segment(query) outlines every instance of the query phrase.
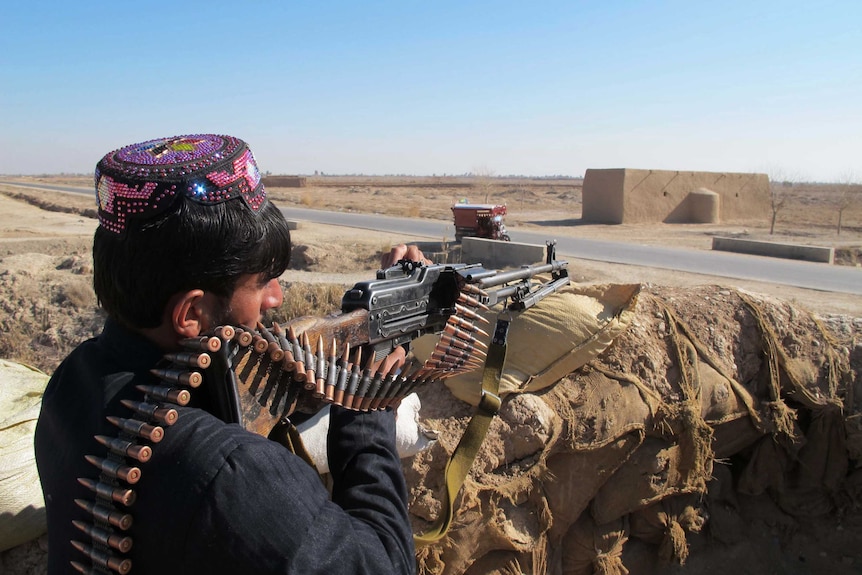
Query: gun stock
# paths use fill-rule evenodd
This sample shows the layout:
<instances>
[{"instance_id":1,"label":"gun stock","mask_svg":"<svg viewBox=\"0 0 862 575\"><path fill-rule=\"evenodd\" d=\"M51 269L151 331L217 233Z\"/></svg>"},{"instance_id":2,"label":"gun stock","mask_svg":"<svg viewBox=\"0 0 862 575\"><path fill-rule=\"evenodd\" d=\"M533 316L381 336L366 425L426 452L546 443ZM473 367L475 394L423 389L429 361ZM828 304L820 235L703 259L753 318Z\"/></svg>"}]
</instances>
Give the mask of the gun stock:
<instances>
[{"instance_id":1,"label":"gun stock","mask_svg":"<svg viewBox=\"0 0 862 575\"><path fill-rule=\"evenodd\" d=\"M369 325L369 310L359 308L345 313L333 314L321 317L313 316L305 316L293 319L286 323L285 327L291 328L297 333L307 334L308 338L313 342L323 341L327 342L336 341L340 350L348 344L353 348L357 348L370 342Z\"/></svg>"}]
</instances>

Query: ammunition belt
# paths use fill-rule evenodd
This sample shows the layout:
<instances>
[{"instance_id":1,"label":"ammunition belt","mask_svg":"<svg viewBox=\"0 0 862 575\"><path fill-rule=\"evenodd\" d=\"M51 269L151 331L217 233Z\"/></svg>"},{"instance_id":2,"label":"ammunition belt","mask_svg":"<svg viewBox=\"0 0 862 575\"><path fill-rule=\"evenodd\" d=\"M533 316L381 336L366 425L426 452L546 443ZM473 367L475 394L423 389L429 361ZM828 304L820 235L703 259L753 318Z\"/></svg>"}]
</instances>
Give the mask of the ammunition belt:
<instances>
[{"instance_id":1,"label":"ammunition belt","mask_svg":"<svg viewBox=\"0 0 862 575\"><path fill-rule=\"evenodd\" d=\"M138 385L137 390L143 394L142 401L123 400L121 404L131 412L129 417L106 417L118 429L115 437L98 435L94 438L109 451L105 457L87 455L85 459L99 471L98 479L78 478L78 482L93 492L93 500L76 499L75 503L90 514L89 520L72 522L90 541L70 541L90 562L89 566L74 560L71 565L80 573L130 573L133 564L128 555L134 543L127 533L134 521L129 508L136 500L135 486L142 478L142 465L147 463L167 431L180 418L175 406L188 406L193 389L206 395L224 421L240 423L245 429L273 439L297 452L298 434L284 428L289 416L298 409L311 414L330 403L354 410L378 410L393 406L421 385L477 368L483 362L485 346L472 335L482 331L461 317L453 316L430 358L422 363L414 360L397 373L373 373L368 367L362 368L361 347L353 355L347 343L339 350L334 340L326 351L321 337L313 348L307 335L301 337L275 323L270 329L258 323L257 329L222 326L206 335L181 341L184 351L166 354L162 366L150 370L158 385Z\"/></svg>"},{"instance_id":2,"label":"ammunition belt","mask_svg":"<svg viewBox=\"0 0 862 575\"><path fill-rule=\"evenodd\" d=\"M143 394L142 401L122 400L121 404L131 412L128 418L108 416L107 420L117 428L117 437L96 435L95 440L109 451L105 457L88 455L84 458L100 472L98 479L78 478L78 482L93 492L94 500L76 499L75 503L89 514L88 521L73 521L74 526L91 539L88 543L72 539L71 544L91 561L89 566L74 560L71 565L80 573L117 573L125 575L132 570L132 562L128 555L134 544L128 533L133 524L133 517L129 509L138 498L134 488L143 475L141 466L150 460L169 427L180 418L176 406L187 406L191 400L191 390L203 384L203 375L194 368L210 366L211 358L208 352L218 351L221 347L221 340L215 336L203 342L199 339L183 342L188 351L177 354L166 369L155 369L151 371L160 381L158 385L139 385L136 390Z\"/></svg>"},{"instance_id":3,"label":"ammunition belt","mask_svg":"<svg viewBox=\"0 0 862 575\"><path fill-rule=\"evenodd\" d=\"M295 412L314 413L327 404L338 405L353 410L369 411L385 409L396 404L420 386L480 367L484 358L483 344L470 335L469 328L460 318L453 317L453 329L443 334L432 356L422 363L412 358L402 370L387 373L375 372L362 364L362 347L353 350L345 343L340 350L334 340L327 348L321 336L313 347L307 335L297 335L291 327L284 329L275 322L270 329L259 323L256 330L235 328L233 337L227 341L221 356L227 358L229 369L235 376L239 402L239 422L246 429L268 437L276 424ZM209 370L218 371L218 366L212 366ZM454 322L461 322L457 329Z\"/></svg>"}]
</instances>

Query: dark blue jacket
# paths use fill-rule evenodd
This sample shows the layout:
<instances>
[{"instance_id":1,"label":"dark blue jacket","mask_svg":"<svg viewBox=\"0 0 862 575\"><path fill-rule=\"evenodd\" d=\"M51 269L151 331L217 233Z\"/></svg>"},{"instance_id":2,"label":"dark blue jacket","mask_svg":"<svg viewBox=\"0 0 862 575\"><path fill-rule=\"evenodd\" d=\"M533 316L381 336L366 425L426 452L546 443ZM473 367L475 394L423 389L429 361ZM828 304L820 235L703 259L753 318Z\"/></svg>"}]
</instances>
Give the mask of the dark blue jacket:
<instances>
[{"instance_id":1,"label":"dark blue jacket","mask_svg":"<svg viewBox=\"0 0 862 575\"><path fill-rule=\"evenodd\" d=\"M215 573L328 573L414 573L416 568L403 473L395 447L395 421L393 412L358 413L332 406L329 442L329 462L333 479L332 498L315 471L281 445L219 419L199 407L180 407L178 423L166 428L163 441L153 445L153 459L139 465L142 479L133 486L138 500L128 509L117 503L114 508L132 513L134 523L127 533L135 544L126 556L132 560L132 574ZM84 459L85 454L105 457L106 449L94 440L94 434L117 436L117 429L105 420L106 415L133 416L120 399L142 400L134 385L155 383L148 372L162 356L150 342L109 321L101 335L80 345L58 368L46 388L35 438L36 458L46 503L49 535L49 574L74 573L70 562L91 563L69 543L73 539L90 544L89 538L72 525L72 520L86 521L92 519L74 503L74 499L95 500L94 494L75 479L79 477L97 479L100 471Z\"/></svg>"}]
</instances>

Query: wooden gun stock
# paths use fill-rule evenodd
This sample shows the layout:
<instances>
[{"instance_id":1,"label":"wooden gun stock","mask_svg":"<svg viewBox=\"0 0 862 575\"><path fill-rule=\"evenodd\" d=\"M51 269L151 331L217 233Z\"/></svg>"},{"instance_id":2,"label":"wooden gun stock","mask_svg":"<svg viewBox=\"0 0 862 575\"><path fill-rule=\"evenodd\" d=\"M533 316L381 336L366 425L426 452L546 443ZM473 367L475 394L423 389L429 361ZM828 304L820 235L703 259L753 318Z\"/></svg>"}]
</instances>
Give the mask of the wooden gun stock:
<instances>
[{"instance_id":1,"label":"wooden gun stock","mask_svg":"<svg viewBox=\"0 0 862 575\"><path fill-rule=\"evenodd\" d=\"M284 327L293 328L296 333L307 334L309 339L313 342L317 342L321 337L324 342L336 341L339 350L349 343L353 349L369 343L370 339L368 318L369 312L363 309L357 309L346 313L332 314L324 317L306 316L293 319L286 323Z\"/></svg>"}]
</instances>

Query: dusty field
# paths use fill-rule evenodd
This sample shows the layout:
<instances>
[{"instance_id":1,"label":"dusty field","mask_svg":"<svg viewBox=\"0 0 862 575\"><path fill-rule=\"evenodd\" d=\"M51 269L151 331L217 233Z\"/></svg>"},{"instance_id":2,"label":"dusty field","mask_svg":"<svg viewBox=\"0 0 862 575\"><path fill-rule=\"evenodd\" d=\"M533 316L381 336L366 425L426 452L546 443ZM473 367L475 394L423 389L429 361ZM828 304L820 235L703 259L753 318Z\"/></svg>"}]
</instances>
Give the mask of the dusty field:
<instances>
[{"instance_id":1,"label":"dusty field","mask_svg":"<svg viewBox=\"0 0 862 575\"><path fill-rule=\"evenodd\" d=\"M359 211L369 209L392 215L449 218L449 206L463 196L473 201L507 202L509 209L508 225L541 228L552 234L708 249L713 235L723 234L834 246L843 250L842 263L856 265L862 240L862 200L844 210L844 229L839 237L835 232L836 209L827 188L796 189L779 214L775 236L769 236L769 221L730 222L712 226L601 226L580 224L580 182L568 180L545 182L464 182L311 178L307 189L270 189L274 201L284 207L296 206ZM60 193L28 192L0 185L0 328L0 357L32 364L50 372L74 344L99 330L101 321L90 285L90 241L95 224L91 197ZM750 573L852 573L862 567L862 521L853 505L844 509L845 515L799 521L767 505L762 499L745 500L739 506L741 521L753 527L747 540L734 539L722 547L704 538L694 538L692 558L687 569L662 569L647 559L631 573L718 573L730 565ZM707 308L714 317L734 317L730 293L738 289L813 312L825 324L847 356L862 362L862 299L858 297L629 266L571 260L571 276L584 284L645 283L645 292L668 299L680 313ZM321 226L303 226L295 232L294 262L283 280L285 284L315 282L345 284L369 278L381 251L393 243L415 239ZM439 448L450 447L470 411L468 405L439 396L423 398L429 423L444 431ZM36 543L0 555L0 573L40 573L41 550ZM441 472L438 451L406 470L418 483ZM485 454L475 481L487 484L495 479L493 455ZM420 509L434 508L427 491L413 492L411 504ZM499 430L490 439L488 452L505 451L506 441ZM698 332L706 342L715 337L707 321ZM87 187L90 178L69 178L63 182ZM634 363L654 361L637 352L629 359ZM553 409L566 398L546 397ZM45 178L46 183L60 183L54 178Z\"/></svg>"},{"instance_id":2,"label":"dusty field","mask_svg":"<svg viewBox=\"0 0 862 575\"><path fill-rule=\"evenodd\" d=\"M862 190L855 190L842 217L842 233L836 234L840 190L830 185L799 184L779 190L784 203L778 214L774 234L769 233L771 213L757 219L709 225L685 224L658 224L602 225L581 223L581 180L535 180L447 178L310 177L305 188L269 188L269 194L278 205L288 209L292 205L309 208L378 213L395 216L451 219L450 206L463 197L475 202L506 203L509 209L506 224L546 232L551 237L564 236L709 250L714 236L722 235L761 240L835 247L837 265L862 266ZM694 285L718 283L760 291L794 301L818 312L862 315L862 298L773 285L641 267L574 260L570 273L582 282L642 282L660 285ZM315 273L362 272L373 268L375 257L358 248L359 244L378 252L390 243L415 239L344 229L306 226L295 233L297 243L309 245L311 265L296 266ZM95 224L93 199L79 194L37 193L0 185L0 193L49 210L86 216L75 221L84 228ZM19 220L10 218L0 235L14 238L14 242L35 238L50 245L53 237L75 236L75 230L63 231L68 224L38 226L14 224ZM93 185L89 177L32 177L19 180L87 187Z\"/></svg>"}]
</instances>

